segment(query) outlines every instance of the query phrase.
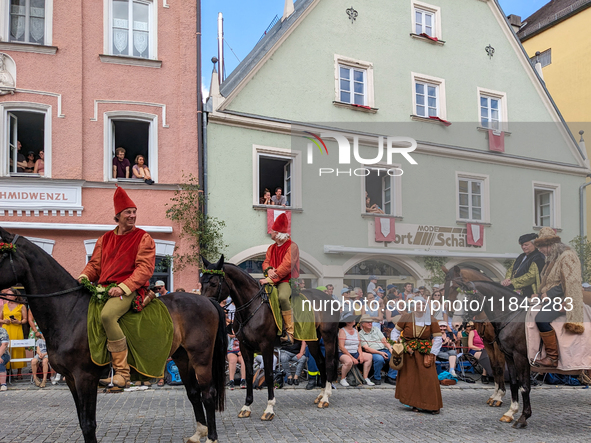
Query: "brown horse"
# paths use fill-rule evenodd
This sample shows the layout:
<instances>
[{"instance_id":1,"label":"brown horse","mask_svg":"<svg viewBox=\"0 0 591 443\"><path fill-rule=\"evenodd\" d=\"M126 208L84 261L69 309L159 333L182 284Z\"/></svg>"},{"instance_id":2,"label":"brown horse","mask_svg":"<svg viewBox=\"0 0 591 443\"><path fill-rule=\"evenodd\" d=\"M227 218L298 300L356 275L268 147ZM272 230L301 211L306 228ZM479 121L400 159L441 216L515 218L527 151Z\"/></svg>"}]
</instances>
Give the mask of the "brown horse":
<instances>
[{"instance_id":1,"label":"brown horse","mask_svg":"<svg viewBox=\"0 0 591 443\"><path fill-rule=\"evenodd\" d=\"M54 369L65 376L76 406L80 426L86 443L96 443L96 409L98 381L108 368L95 365L91 360L87 330L87 317L90 298L90 293L85 289L49 255L25 238L11 234L0 227L0 241L16 244L16 251L3 253L0 257L0 288L6 288L19 282L24 285L31 310L46 340L49 362ZM187 441L196 442L207 435L207 442L217 442L215 410L222 411L224 407L225 393L225 362L227 346L227 335L225 329L225 315L219 304L213 303L206 298L185 293L173 293L160 298L169 310L174 326L174 334L170 355L176 363L197 420L197 432Z\"/></svg>"},{"instance_id":2,"label":"brown horse","mask_svg":"<svg viewBox=\"0 0 591 443\"><path fill-rule=\"evenodd\" d=\"M503 405L503 398L506 392L505 383L505 357L495 339L496 337L492 324L488 322L484 313L480 313L475 318L476 329L483 341L487 353L490 359L495 385L495 390L487 401L488 406L499 407ZM454 279L460 277L466 282L485 281L493 281L479 270L475 268L454 266L450 271L443 267L442 268L446 276L445 283L445 297L453 303L457 298L458 292L458 286Z\"/></svg>"},{"instance_id":3,"label":"brown horse","mask_svg":"<svg viewBox=\"0 0 591 443\"><path fill-rule=\"evenodd\" d=\"M240 348L246 367L247 390L245 404L238 415L241 418L250 417L253 398L253 367L254 351L263 355L265 376L268 392L268 403L261 420L270 421L275 415L273 408L275 404L273 374L273 352L278 343L277 328L270 305L265 299L266 295L265 289L247 273L237 266L224 262L223 254L219 261L213 264L203 259L206 269L201 277L202 294L219 302L230 296L236 307L233 327L240 344ZM331 383L336 379L338 363L337 350L338 326L340 311L333 312L329 309L315 311L317 337L324 340L325 356L321 353L319 341L307 341L308 348L319 368L323 389L314 402L320 408L328 408L331 391ZM303 290L304 295L316 306L331 306L332 298L320 290Z\"/></svg>"}]
</instances>

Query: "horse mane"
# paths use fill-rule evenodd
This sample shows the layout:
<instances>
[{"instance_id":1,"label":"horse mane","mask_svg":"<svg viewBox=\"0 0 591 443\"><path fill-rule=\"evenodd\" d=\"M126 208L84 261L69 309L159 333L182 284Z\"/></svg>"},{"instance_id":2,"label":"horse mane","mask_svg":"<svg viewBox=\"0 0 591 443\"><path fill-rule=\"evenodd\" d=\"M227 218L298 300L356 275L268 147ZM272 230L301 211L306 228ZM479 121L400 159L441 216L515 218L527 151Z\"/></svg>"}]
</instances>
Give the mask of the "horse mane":
<instances>
[{"instance_id":1,"label":"horse mane","mask_svg":"<svg viewBox=\"0 0 591 443\"><path fill-rule=\"evenodd\" d=\"M239 267L239 266L232 263L225 262L224 265L225 266L229 266L241 272L247 279L253 283L258 285L258 281L247 272L243 269Z\"/></svg>"}]
</instances>

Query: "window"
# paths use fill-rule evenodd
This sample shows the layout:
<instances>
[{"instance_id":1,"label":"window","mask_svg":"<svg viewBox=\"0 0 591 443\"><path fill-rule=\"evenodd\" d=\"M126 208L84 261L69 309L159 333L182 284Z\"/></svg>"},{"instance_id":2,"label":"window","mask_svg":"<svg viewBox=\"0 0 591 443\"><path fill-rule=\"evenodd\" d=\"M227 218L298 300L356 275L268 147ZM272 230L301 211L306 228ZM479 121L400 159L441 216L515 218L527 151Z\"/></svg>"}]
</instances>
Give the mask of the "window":
<instances>
[{"instance_id":1,"label":"window","mask_svg":"<svg viewBox=\"0 0 591 443\"><path fill-rule=\"evenodd\" d=\"M292 206L291 176L292 166L292 159L283 157L273 156L259 155L259 193L261 197L264 197L265 190L268 189L272 196L276 196L279 189L282 190L280 196L286 196L286 206Z\"/></svg>"},{"instance_id":2,"label":"window","mask_svg":"<svg viewBox=\"0 0 591 443\"><path fill-rule=\"evenodd\" d=\"M269 191L271 196L275 196L278 188L281 189L280 197L285 197L287 207L297 208L301 208L301 153L287 149L266 147L254 145L253 148L253 206L264 205L264 198L265 190Z\"/></svg>"},{"instance_id":3,"label":"window","mask_svg":"<svg viewBox=\"0 0 591 443\"><path fill-rule=\"evenodd\" d=\"M368 62L357 60L347 57L335 55L335 104L343 104L360 106L374 108L373 64Z\"/></svg>"},{"instance_id":4,"label":"window","mask_svg":"<svg viewBox=\"0 0 591 443\"><path fill-rule=\"evenodd\" d=\"M109 45L107 53L114 55L156 59L156 50L155 9L152 1L142 0L111 0L109 31Z\"/></svg>"},{"instance_id":5,"label":"window","mask_svg":"<svg viewBox=\"0 0 591 443\"><path fill-rule=\"evenodd\" d=\"M416 34L425 34L429 36L434 37L434 29L435 15L433 12L415 8L415 30Z\"/></svg>"},{"instance_id":6,"label":"window","mask_svg":"<svg viewBox=\"0 0 591 443\"><path fill-rule=\"evenodd\" d=\"M441 11L440 7L435 6L415 0L412 7L412 34L417 35L424 34L436 40L442 40L441 23Z\"/></svg>"},{"instance_id":7,"label":"window","mask_svg":"<svg viewBox=\"0 0 591 443\"><path fill-rule=\"evenodd\" d=\"M560 214L558 209L560 206L560 185L545 183L534 183L533 186L534 212L534 227L547 227L560 228Z\"/></svg>"},{"instance_id":8,"label":"window","mask_svg":"<svg viewBox=\"0 0 591 443\"><path fill-rule=\"evenodd\" d=\"M2 167L3 175L28 177L51 176L51 117L50 106L32 103L25 105L21 103L17 104L4 103L2 113L4 120L3 150Z\"/></svg>"},{"instance_id":9,"label":"window","mask_svg":"<svg viewBox=\"0 0 591 443\"><path fill-rule=\"evenodd\" d=\"M143 182L141 178L133 178L133 168L139 156L143 157L144 163L148 168L152 180L158 183L158 167L157 116L143 113L132 113L116 111L105 113L105 180L129 180ZM124 148L124 161L129 160L129 177L119 176L114 170L114 166L117 165L116 152L118 148ZM125 174L125 168L122 168L122 173Z\"/></svg>"},{"instance_id":10,"label":"window","mask_svg":"<svg viewBox=\"0 0 591 443\"><path fill-rule=\"evenodd\" d=\"M364 167L367 175L363 178L363 198L362 213L369 214L384 214L394 216L401 216L402 209L401 202L401 175L399 175L400 165L375 165Z\"/></svg>"},{"instance_id":11,"label":"window","mask_svg":"<svg viewBox=\"0 0 591 443\"><path fill-rule=\"evenodd\" d=\"M414 115L425 118L436 117L446 120L445 95L445 81L442 79L413 73L413 97Z\"/></svg>"},{"instance_id":12,"label":"window","mask_svg":"<svg viewBox=\"0 0 591 443\"><path fill-rule=\"evenodd\" d=\"M490 223L489 208L489 195L488 176L484 176L462 173L456 173L457 181L456 185L457 207L457 217L458 221Z\"/></svg>"},{"instance_id":13,"label":"window","mask_svg":"<svg viewBox=\"0 0 591 443\"><path fill-rule=\"evenodd\" d=\"M9 0L8 33L8 41L43 45L47 44L46 39L46 21L49 21L51 17L47 17L46 8L46 0Z\"/></svg>"},{"instance_id":14,"label":"window","mask_svg":"<svg viewBox=\"0 0 591 443\"><path fill-rule=\"evenodd\" d=\"M488 90L481 88L477 88L479 104L479 120L482 127L487 129L491 129L496 131L507 130L506 126L507 120L507 114L506 93Z\"/></svg>"},{"instance_id":15,"label":"window","mask_svg":"<svg viewBox=\"0 0 591 443\"><path fill-rule=\"evenodd\" d=\"M366 71L364 70L347 67L348 66L339 65L339 99L341 102L359 105L366 106Z\"/></svg>"},{"instance_id":16,"label":"window","mask_svg":"<svg viewBox=\"0 0 591 443\"><path fill-rule=\"evenodd\" d=\"M551 64L552 63L551 56L551 48L541 52L538 57L538 55L534 55L534 56L530 58L531 61L534 67L538 60L541 64L542 68L547 66Z\"/></svg>"}]
</instances>

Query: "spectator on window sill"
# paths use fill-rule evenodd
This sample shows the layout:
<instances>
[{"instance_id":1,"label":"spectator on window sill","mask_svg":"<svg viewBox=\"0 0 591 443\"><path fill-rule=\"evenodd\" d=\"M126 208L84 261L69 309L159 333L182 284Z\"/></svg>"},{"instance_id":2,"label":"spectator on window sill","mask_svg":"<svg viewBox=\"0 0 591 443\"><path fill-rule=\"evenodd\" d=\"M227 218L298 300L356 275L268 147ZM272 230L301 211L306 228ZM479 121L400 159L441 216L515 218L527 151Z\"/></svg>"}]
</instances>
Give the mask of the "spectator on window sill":
<instances>
[{"instance_id":1,"label":"spectator on window sill","mask_svg":"<svg viewBox=\"0 0 591 443\"><path fill-rule=\"evenodd\" d=\"M29 173L33 173L36 162L35 159L35 154L33 151L29 151L27 155L26 165L28 165L24 168L24 172Z\"/></svg>"},{"instance_id":2,"label":"spectator on window sill","mask_svg":"<svg viewBox=\"0 0 591 443\"><path fill-rule=\"evenodd\" d=\"M287 201L286 197L282 195L282 188L278 186L275 190L275 195L271 197L272 204L277 205L283 206L287 206Z\"/></svg>"},{"instance_id":3,"label":"spectator on window sill","mask_svg":"<svg viewBox=\"0 0 591 443\"><path fill-rule=\"evenodd\" d=\"M139 179L144 180L146 184L151 185L155 182L151 178L150 171L148 167L145 163L145 159L143 155L137 155L135 159L135 164L132 169L133 177Z\"/></svg>"},{"instance_id":4,"label":"spectator on window sill","mask_svg":"<svg viewBox=\"0 0 591 443\"><path fill-rule=\"evenodd\" d=\"M130 164L129 160L125 158L126 149L120 147L115 150L116 155L113 159L113 178L130 178Z\"/></svg>"},{"instance_id":5,"label":"spectator on window sill","mask_svg":"<svg viewBox=\"0 0 591 443\"><path fill-rule=\"evenodd\" d=\"M38 153L39 157L35 163L33 173L37 174L44 175L44 151L42 150Z\"/></svg>"},{"instance_id":6,"label":"spectator on window sill","mask_svg":"<svg viewBox=\"0 0 591 443\"><path fill-rule=\"evenodd\" d=\"M271 197L270 190L266 188L265 188L264 192L263 197L260 198L259 203L262 205L274 205L274 204Z\"/></svg>"},{"instance_id":7,"label":"spectator on window sill","mask_svg":"<svg viewBox=\"0 0 591 443\"><path fill-rule=\"evenodd\" d=\"M371 200L366 191L366 213L371 213L384 214L384 211L376 204L371 205Z\"/></svg>"}]
</instances>

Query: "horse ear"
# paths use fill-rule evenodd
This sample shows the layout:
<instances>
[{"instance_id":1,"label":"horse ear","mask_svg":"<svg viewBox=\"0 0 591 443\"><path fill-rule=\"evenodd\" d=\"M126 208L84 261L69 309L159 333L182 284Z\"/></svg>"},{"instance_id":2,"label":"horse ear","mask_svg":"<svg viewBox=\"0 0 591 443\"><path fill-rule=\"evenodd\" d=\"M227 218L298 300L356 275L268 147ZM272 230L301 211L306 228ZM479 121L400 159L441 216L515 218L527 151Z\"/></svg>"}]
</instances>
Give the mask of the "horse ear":
<instances>
[{"instance_id":1,"label":"horse ear","mask_svg":"<svg viewBox=\"0 0 591 443\"><path fill-rule=\"evenodd\" d=\"M2 228L1 226L0 228L0 239L7 240L10 233Z\"/></svg>"},{"instance_id":2,"label":"horse ear","mask_svg":"<svg viewBox=\"0 0 591 443\"><path fill-rule=\"evenodd\" d=\"M446 267L442 265L441 268L441 269L446 275L449 271Z\"/></svg>"},{"instance_id":3,"label":"horse ear","mask_svg":"<svg viewBox=\"0 0 591 443\"><path fill-rule=\"evenodd\" d=\"M209 266L212 264L202 255L201 254L201 258L206 269L210 267Z\"/></svg>"},{"instance_id":4,"label":"horse ear","mask_svg":"<svg viewBox=\"0 0 591 443\"><path fill-rule=\"evenodd\" d=\"M216 263L215 268L215 269L220 270L223 268L224 262L224 255L222 254L218 262Z\"/></svg>"},{"instance_id":5,"label":"horse ear","mask_svg":"<svg viewBox=\"0 0 591 443\"><path fill-rule=\"evenodd\" d=\"M454 274L454 278L461 278L461 271L459 267L457 265L453 267Z\"/></svg>"}]
</instances>

